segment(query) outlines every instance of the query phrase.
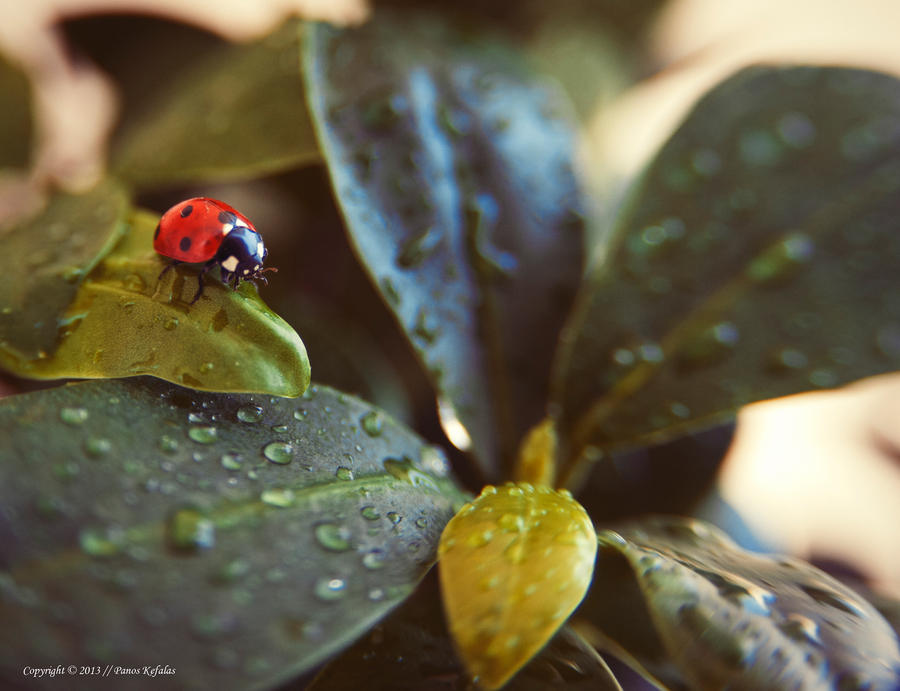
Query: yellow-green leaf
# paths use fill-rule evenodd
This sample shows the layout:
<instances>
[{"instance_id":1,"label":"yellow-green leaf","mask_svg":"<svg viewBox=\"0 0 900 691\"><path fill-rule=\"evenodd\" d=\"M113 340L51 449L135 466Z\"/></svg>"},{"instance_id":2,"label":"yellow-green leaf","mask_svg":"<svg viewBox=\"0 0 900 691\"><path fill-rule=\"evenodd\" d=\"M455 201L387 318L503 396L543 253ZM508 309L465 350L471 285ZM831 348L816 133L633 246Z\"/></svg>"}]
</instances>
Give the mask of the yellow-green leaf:
<instances>
[{"instance_id":1,"label":"yellow-green leaf","mask_svg":"<svg viewBox=\"0 0 900 691\"><path fill-rule=\"evenodd\" d=\"M442 595L451 633L469 672L487 689L498 688L539 651L565 621L584 596L591 579L597 544L594 529L586 511L564 490L556 491L544 486L536 488L526 483L508 483L499 489L488 485L477 499L465 506L447 525L442 535L439 550Z\"/></svg>"},{"instance_id":2,"label":"yellow-green leaf","mask_svg":"<svg viewBox=\"0 0 900 691\"><path fill-rule=\"evenodd\" d=\"M202 299L190 306L197 287L196 271L189 268L178 268L159 278L166 261L152 249L152 237L158 218L154 215L139 211L131 215L129 232L82 283L61 321L58 346L44 358L17 362L17 371L34 378L78 377L83 378L121 377L147 374L200 390L299 396L309 385L310 369L305 347L295 331L263 303L253 285L245 283L235 292L216 279L207 279Z\"/></svg>"}]
</instances>

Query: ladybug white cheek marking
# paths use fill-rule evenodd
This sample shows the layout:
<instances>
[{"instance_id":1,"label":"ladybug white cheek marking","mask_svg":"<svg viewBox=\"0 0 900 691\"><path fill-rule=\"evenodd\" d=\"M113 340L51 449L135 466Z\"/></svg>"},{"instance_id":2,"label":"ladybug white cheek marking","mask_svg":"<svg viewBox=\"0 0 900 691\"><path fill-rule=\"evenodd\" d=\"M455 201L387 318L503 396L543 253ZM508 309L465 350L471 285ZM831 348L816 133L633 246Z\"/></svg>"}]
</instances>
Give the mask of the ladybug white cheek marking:
<instances>
[{"instance_id":1,"label":"ladybug white cheek marking","mask_svg":"<svg viewBox=\"0 0 900 691\"><path fill-rule=\"evenodd\" d=\"M222 225L222 236L226 235L231 232L231 231L234 227L234 225L229 223L227 223Z\"/></svg>"},{"instance_id":2,"label":"ladybug white cheek marking","mask_svg":"<svg viewBox=\"0 0 900 691\"><path fill-rule=\"evenodd\" d=\"M236 270L238 263L238 258L232 255L227 258L221 262L221 266L227 271L232 273Z\"/></svg>"},{"instance_id":3,"label":"ladybug white cheek marking","mask_svg":"<svg viewBox=\"0 0 900 691\"><path fill-rule=\"evenodd\" d=\"M245 275L250 273L249 269L244 269L243 272L244 276Z\"/></svg>"},{"instance_id":4,"label":"ladybug white cheek marking","mask_svg":"<svg viewBox=\"0 0 900 691\"><path fill-rule=\"evenodd\" d=\"M257 245L256 256L262 259L264 252L264 246L263 244L260 240Z\"/></svg>"}]
</instances>

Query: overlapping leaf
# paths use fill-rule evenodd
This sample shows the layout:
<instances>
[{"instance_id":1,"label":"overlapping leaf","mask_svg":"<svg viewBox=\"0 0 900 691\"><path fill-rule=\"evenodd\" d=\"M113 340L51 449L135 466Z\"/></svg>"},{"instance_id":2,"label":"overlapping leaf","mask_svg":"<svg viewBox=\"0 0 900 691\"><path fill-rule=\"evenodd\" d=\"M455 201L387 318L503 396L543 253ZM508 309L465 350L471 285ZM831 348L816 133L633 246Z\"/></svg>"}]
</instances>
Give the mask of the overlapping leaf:
<instances>
[{"instance_id":1,"label":"overlapping leaf","mask_svg":"<svg viewBox=\"0 0 900 691\"><path fill-rule=\"evenodd\" d=\"M596 548L594 529L584 509L566 492L526 483L508 483L499 489L489 485L476 500L462 508L446 527L440 541L440 573L442 594L450 630L469 672L487 689L499 688L545 645L582 599L590 582Z\"/></svg>"},{"instance_id":2,"label":"overlapping leaf","mask_svg":"<svg viewBox=\"0 0 900 691\"><path fill-rule=\"evenodd\" d=\"M460 446L470 445L489 476L499 476L503 465L508 472L516 445L526 429L539 419L546 401L547 372L558 331L581 271L580 201L571 165L572 133L557 95L526 74L515 55L500 47L499 39L451 29L445 21L426 16L381 14L361 29L340 32L312 26L307 36L304 61L310 105L337 195L354 243L371 276L420 355L440 394L445 427L461 422L467 434L450 436Z\"/></svg>"},{"instance_id":3,"label":"overlapping leaf","mask_svg":"<svg viewBox=\"0 0 900 691\"><path fill-rule=\"evenodd\" d=\"M369 691L422 691L432 689L447 691L466 691L473 688L469 677L457 656L444 622L437 579L429 575L411 597L366 636L323 669L308 691L340 691L365 688ZM523 668L503 687L507 691L542 691L554 685L564 686L568 691L614 691L620 688L608 667L596 651L568 627L563 627L544 649Z\"/></svg>"},{"instance_id":4,"label":"overlapping leaf","mask_svg":"<svg viewBox=\"0 0 900 691\"><path fill-rule=\"evenodd\" d=\"M188 268L169 271L165 277L158 276L167 263L153 251L152 237L158 218L150 214L135 211L129 219L129 232L79 286L58 323L58 341L43 357L16 362L15 372L38 378L74 377L83 378L121 377L148 374L200 390L268 393L285 396L299 396L309 384L310 366L303 343L293 329L264 305L254 288L245 282L236 293L217 280L208 280L202 298L193 305L189 304L197 289L197 272Z\"/></svg>"},{"instance_id":5,"label":"overlapping leaf","mask_svg":"<svg viewBox=\"0 0 900 691\"><path fill-rule=\"evenodd\" d=\"M117 141L112 153L112 169L120 177L140 187L183 182L243 178L279 171L318 158L318 150L305 104L299 69L299 24L293 20L265 39L253 44L230 46L173 76L171 85L139 121L131 122Z\"/></svg>"},{"instance_id":6,"label":"overlapping leaf","mask_svg":"<svg viewBox=\"0 0 900 691\"><path fill-rule=\"evenodd\" d=\"M657 156L623 212L605 260L585 284L577 311L569 324L555 374L555 399L559 407L561 428L574 458L588 450L673 436L699 420L720 417L751 401L837 384L896 368L900 362L900 295L894 286L900 255L896 219L900 213L900 82L890 76L859 70L832 68L754 68L741 73L710 92Z\"/></svg>"},{"instance_id":7,"label":"overlapping leaf","mask_svg":"<svg viewBox=\"0 0 900 691\"><path fill-rule=\"evenodd\" d=\"M152 681L161 688L244 688L270 685L311 667L349 643L406 596L434 560L439 533L463 499L450 478L441 453L360 400L323 387L298 400L194 392L147 378L78 384L4 399L0 406L0 508L0 670L18 683L23 664L52 666L75 659L79 665L171 665L178 673ZM67 688L88 688L97 681L67 677ZM46 687L58 686L58 679L44 679Z\"/></svg>"},{"instance_id":8,"label":"overlapping leaf","mask_svg":"<svg viewBox=\"0 0 900 691\"><path fill-rule=\"evenodd\" d=\"M870 604L844 585L802 561L752 554L741 549L711 525L689 519L657 518L600 533L595 583L578 616L588 617L598 629L668 685L687 685L692 688L842 688L895 689L900 676L900 653L894 631ZM621 578L623 556L632 585L610 588L617 578ZM624 608L631 616L620 616Z\"/></svg>"},{"instance_id":9,"label":"overlapping leaf","mask_svg":"<svg viewBox=\"0 0 900 691\"><path fill-rule=\"evenodd\" d=\"M45 208L34 218L0 230L3 251L0 255L0 360L7 368L18 369L30 361L46 357L56 347L60 329L65 327L66 313L84 278L121 238L126 229L125 217L128 212L128 200L122 189L114 183L106 182L83 194L59 194L51 198Z\"/></svg>"}]
</instances>

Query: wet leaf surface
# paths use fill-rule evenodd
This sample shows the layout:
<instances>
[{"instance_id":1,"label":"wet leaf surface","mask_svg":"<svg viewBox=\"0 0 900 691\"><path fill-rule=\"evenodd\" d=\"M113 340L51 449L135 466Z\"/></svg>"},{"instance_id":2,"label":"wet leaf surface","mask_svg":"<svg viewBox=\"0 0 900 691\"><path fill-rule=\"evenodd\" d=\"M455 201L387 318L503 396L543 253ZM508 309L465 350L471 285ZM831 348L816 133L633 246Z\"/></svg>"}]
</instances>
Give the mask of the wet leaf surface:
<instances>
[{"instance_id":1,"label":"wet leaf surface","mask_svg":"<svg viewBox=\"0 0 900 691\"><path fill-rule=\"evenodd\" d=\"M464 499L451 480L442 453L361 401L321 386L297 400L251 395L201 394L147 378L79 384L3 399L0 408L0 598L0 670L20 679L23 659L37 667L77 659L79 664L138 666L166 663L178 671L173 677L153 679L160 688L260 688L300 674L347 645L407 596L434 560L441 529ZM379 434L373 436L363 425L371 415L380 418Z\"/></svg>"},{"instance_id":2,"label":"wet leaf surface","mask_svg":"<svg viewBox=\"0 0 900 691\"><path fill-rule=\"evenodd\" d=\"M84 278L111 249L126 231L125 216L128 210L128 201L123 189L108 180L82 195L58 194L50 199L46 207L33 218L0 230L0 243L4 249L0 257L0 362L19 373L23 362L53 351L65 322L65 316Z\"/></svg>"},{"instance_id":3,"label":"wet leaf surface","mask_svg":"<svg viewBox=\"0 0 900 691\"><path fill-rule=\"evenodd\" d=\"M299 396L309 384L310 367L304 345L294 330L263 303L254 287L246 282L235 292L216 279L207 278L203 295L195 305L189 305L197 289L197 270L188 266L176 268L159 277L168 262L153 251L152 237L158 218L146 212L134 212L129 219L129 231L80 286L62 319L59 344L46 358L20 362L16 371L25 376L40 378L74 377L79 378L123 377L147 374L201 390L268 393L284 396Z\"/></svg>"},{"instance_id":4,"label":"wet leaf surface","mask_svg":"<svg viewBox=\"0 0 900 691\"><path fill-rule=\"evenodd\" d=\"M245 178L281 171L318 158L318 148L306 108L299 69L300 49L299 40L300 24L289 22L268 37L252 44L228 46L193 64L173 77L170 88L160 94L155 104L147 107L143 117L132 122L118 139L111 155L111 166L115 174L139 187L149 187L184 182Z\"/></svg>"},{"instance_id":5,"label":"wet leaf surface","mask_svg":"<svg viewBox=\"0 0 900 691\"><path fill-rule=\"evenodd\" d=\"M3 104L0 114L0 168L27 168L31 157L33 128L32 115L32 95L29 81L21 68L0 55L0 100Z\"/></svg>"},{"instance_id":6,"label":"wet leaf surface","mask_svg":"<svg viewBox=\"0 0 900 691\"><path fill-rule=\"evenodd\" d=\"M659 517L600 532L595 583L579 612L669 686L699 688L840 688L895 689L900 677L900 652L894 632L874 608L849 588L803 561L745 552L710 524L690 519ZM623 557L633 585L611 589L607 571L623 576ZM632 614L628 619L618 615L624 608Z\"/></svg>"},{"instance_id":7,"label":"wet leaf surface","mask_svg":"<svg viewBox=\"0 0 900 691\"><path fill-rule=\"evenodd\" d=\"M900 211L900 128L900 82L884 74L840 68L754 68L740 73L708 94L657 156L621 215L604 263L592 272L567 330L555 373L555 397L571 459L594 447L606 448L672 438L701 421L707 425L749 402L842 383L897 368L900 357L900 295L894 287L900 252L896 220Z\"/></svg>"},{"instance_id":8,"label":"wet leaf surface","mask_svg":"<svg viewBox=\"0 0 900 691\"><path fill-rule=\"evenodd\" d=\"M308 689L312 691L339 691L364 688L370 691L469 691L475 687L455 653L443 616L437 578L430 573L414 594L373 630L325 668ZM572 630L564 626L553 638L544 649L510 680L504 688L508 691L542 691L554 685L574 691L619 690L615 679L598 653Z\"/></svg>"},{"instance_id":9,"label":"wet leaf surface","mask_svg":"<svg viewBox=\"0 0 900 691\"><path fill-rule=\"evenodd\" d=\"M499 688L545 645L582 599L590 583L596 549L594 529L585 511L567 492L523 483L508 483L499 489L488 485L477 499L463 507L445 528L440 544L440 578L445 611L456 645L470 673L486 689Z\"/></svg>"},{"instance_id":10,"label":"wet leaf surface","mask_svg":"<svg viewBox=\"0 0 900 691\"><path fill-rule=\"evenodd\" d=\"M572 130L558 95L529 76L516 55L500 47L497 38L462 32L424 15L381 15L361 29L339 32L320 26L309 28L304 61L310 105L337 195L355 246L371 277L418 352L438 391L446 430L460 420L466 433L449 436L461 449L469 445L490 478L510 470L516 446L527 428L541 419L546 400L547 372L557 337L581 271L582 230L579 196L571 166Z\"/></svg>"}]
</instances>

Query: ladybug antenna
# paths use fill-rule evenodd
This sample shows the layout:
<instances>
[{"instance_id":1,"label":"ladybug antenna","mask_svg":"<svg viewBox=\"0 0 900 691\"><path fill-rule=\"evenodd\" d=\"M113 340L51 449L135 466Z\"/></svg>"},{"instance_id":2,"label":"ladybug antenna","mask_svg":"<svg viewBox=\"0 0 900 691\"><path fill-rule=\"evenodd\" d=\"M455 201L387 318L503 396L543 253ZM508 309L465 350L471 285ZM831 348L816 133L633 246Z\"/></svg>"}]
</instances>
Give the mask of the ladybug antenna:
<instances>
[{"instance_id":1,"label":"ladybug antenna","mask_svg":"<svg viewBox=\"0 0 900 691\"><path fill-rule=\"evenodd\" d=\"M260 274L271 271L272 272L276 272L279 270L275 267L267 267L259 271L259 275Z\"/></svg>"}]
</instances>

